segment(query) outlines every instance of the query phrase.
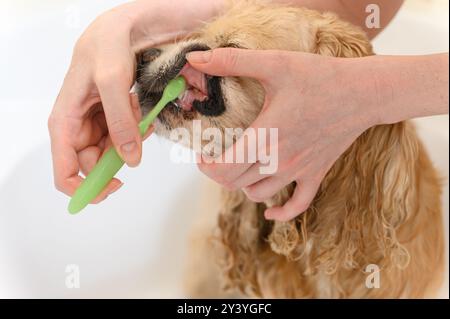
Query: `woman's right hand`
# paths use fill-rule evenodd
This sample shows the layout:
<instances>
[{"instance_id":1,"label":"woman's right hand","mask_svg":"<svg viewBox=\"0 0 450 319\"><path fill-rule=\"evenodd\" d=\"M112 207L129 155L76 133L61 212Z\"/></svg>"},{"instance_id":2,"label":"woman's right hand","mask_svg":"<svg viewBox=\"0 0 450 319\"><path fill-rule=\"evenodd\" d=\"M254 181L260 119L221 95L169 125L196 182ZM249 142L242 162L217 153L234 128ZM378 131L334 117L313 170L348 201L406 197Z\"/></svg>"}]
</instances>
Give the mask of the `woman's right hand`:
<instances>
[{"instance_id":1,"label":"woman's right hand","mask_svg":"<svg viewBox=\"0 0 450 319\"><path fill-rule=\"evenodd\" d=\"M101 15L88 27L75 45L71 64L48 121L52 150L55 184L57 189L71 196L82 181L79 172L86 174L92 169L108 145L109 138L124 161L130 166L137 166L141 158L142 141L137 125L140 118L140 110L136 96L129 93L135 80L136 54L143 49L168 41L185 34L194 29L200 22L214 16L220 8L221 1L204 2L200 0L186 1L177 0L170 3L162 1L137 1L120 6ZM121 186L121 182L115 178L95 201L101 201ZM174 11L174 6L179 9Z\"/></svg>"}]
</instances>

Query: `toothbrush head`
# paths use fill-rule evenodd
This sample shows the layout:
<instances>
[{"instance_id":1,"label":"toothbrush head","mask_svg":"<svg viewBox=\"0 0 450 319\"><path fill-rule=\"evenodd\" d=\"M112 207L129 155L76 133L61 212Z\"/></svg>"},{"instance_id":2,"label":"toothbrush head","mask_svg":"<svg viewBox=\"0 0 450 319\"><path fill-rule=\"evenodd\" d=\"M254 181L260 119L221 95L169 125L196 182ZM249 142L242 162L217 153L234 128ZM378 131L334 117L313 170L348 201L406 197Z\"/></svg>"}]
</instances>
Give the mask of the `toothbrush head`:
<instances>
[{"instance_id":1,"label":"toothbrush head","mask_svg":"<svg viewBox=\"0 0 450 319\"><path fill-rule=\"evenodd\" d=\"M174 100L185 91L186 87L186 80L181 76L178 77L170 81L163 91L163 95L162 100L167 101L172 101Z\"/></svg>"}]
</instances>

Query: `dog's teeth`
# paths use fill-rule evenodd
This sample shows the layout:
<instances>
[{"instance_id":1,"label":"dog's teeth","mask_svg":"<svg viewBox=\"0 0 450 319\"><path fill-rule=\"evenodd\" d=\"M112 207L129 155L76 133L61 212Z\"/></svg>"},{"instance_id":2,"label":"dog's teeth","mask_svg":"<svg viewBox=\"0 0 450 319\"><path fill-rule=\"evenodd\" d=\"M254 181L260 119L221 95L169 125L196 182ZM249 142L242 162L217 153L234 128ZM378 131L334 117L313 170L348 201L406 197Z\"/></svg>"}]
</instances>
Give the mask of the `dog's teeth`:
<instances>
[{"instance_id":1,"label":"dog's teeth","mask_svg":"<svg viewBox=\"0 0 450 319\"><path fill-rule=\"evenodd\" d=\"M178 108L182 108L174 101L172 101L172 104L176 106Z\"/></svg>"},{"instance_id":2,"label":"dog's teeth","mask_svg":"<svg viewBox=\"0 0 450 319\"><path fill-rule=\"evenodd\" d=\"M182 100L186 95L188 90L187 89L183 91L178 97L179 100Z\"/></svg>"}]
</instances>

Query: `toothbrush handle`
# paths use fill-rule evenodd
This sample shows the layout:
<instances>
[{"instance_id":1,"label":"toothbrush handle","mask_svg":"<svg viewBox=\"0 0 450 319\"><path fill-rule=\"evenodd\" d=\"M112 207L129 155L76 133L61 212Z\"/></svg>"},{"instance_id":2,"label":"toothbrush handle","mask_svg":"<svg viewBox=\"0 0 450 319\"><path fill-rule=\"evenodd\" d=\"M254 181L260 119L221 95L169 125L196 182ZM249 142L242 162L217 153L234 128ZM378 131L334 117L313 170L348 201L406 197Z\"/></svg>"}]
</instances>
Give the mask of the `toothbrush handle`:
<instances>
[{"instance_id":1,"label":"toothbrush handle","mask_svg":"<svg viewBox=\"0 0 450 319\"><path fill-rule=\"evenodd\" d=\"M112 147L107 151L106 151L95 166L82 183L82 185L77 189L70 202L68 210L71 214L75 214L79 212L83 209L98 196L114 177L124 164L124 162L119 155L114 147ZM145 135L150 125L156 117L158 113L163 109L164 101L158 104L150 114L139 123L139 129L141 136Z\"/></svg>"},{"instance_id":2,"label":"toothbrush handle","mask_svg":"<svg viewBox=\"0 0 450 319\"><path fill-rule=\"evenodd\" d=\"M109 183L124 164L124 162L118 154L115 148L112 147L104 153L97 164L82 183L83 183L83 187L79 187L76 191L69 205L69 211L71 214L75 214L85 208L88 204L93 201Z\"/></svg>"},{"instance_id":3,"label":"toothbrush handle","mask_svg":"<svg viewBox=\"0 0 450 319\"><path fill-rule=\"evenodd\" d=\"M75 192L70 201L68 209L71 214L76 214L86 207L90 202L96 198L109 183L124 164L124 162L119 155L114 147L112 147L107 151L105 152L93 169ZM171 101L177 98L186 88L186 83L183 77L177 77L169 82L164 91L161 99L144 119L139 124L139 129L141 136L144 136L151 124L166 105Z\"/></svg>"}]
</instances>

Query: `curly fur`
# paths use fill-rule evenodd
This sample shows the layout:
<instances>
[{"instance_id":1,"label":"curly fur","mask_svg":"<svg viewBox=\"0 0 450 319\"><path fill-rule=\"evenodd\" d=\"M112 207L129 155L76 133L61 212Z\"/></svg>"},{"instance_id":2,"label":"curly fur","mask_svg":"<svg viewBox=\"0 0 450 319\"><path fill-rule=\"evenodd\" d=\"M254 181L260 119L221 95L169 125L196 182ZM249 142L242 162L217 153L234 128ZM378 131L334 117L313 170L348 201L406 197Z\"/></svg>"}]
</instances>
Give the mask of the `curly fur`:
<instances>
[{"instance_id":1,"label":"curly fur","mask_svg":"<svg viewBox=\"0 0 450 319\"><path fill-rule=\"evenodd\" d=\"M196 242L191 254L194 258L188 273L190 278L188 290L191 296L213 297L221 295L216 274L209 262L214 257L218 262L224 286L247 296L285 298L322 297L343 298L380 297L385 298L430 296L441 282L444 258L443 230L440 202L441 187L439 178L409 121L395 124L373 127L362 134L338 160L325 177L313 202L306 212L290 222L271 222L263 219L264 208L285 203L292 194L295 185L291 184L265 203L253 203L240 191L230 192L223 189L216 229L212 242L214 249L208 244ZM200 40L210 47L233 46L255 49L277 49L308 52L346 58L373 55L372 48L364 33L358 28L340 19L332 13L322 13L300 8L270 4L260 1L234 1L220 18L206 24L188 40ZM207 121L222 127L237 127L248 126L258 114L264 95L260 85L253 80L242 78L225 78L224 90L228 105L225 115ZM365 267L373 263L380 267L381 287L376 289L367 289ZM197 232L196 237L208 238L211 234L209 226ZM215 292L205 288L208 282L214 282ZM212 215L210 207L204 214Z\"/></svg>"},{"instance_id":2,"label":"curly fur","mask_svg":"<svg viewBox=\"0 0 450 319\"><path fill-rule=\"evenodd\" d=\"M285 223L264 221L262 214L263 210L258 204L250 203L241 192L225 193L224 205L219 218L220 238L225 254L226 265L223 269L227 281L247 295L263 297L422 297L427 295L440 280L443 264L443 246L438 179L410 124L400 123L393 125L376 127L364 133L338 161L327 175L311 207L293 221ZM377 264L381 269L382 286L378 289L366 289L364 267L369 264ZM293 185L279 194L272 204L283 204L292 192Z\"/></svg>"}]
</instances>

